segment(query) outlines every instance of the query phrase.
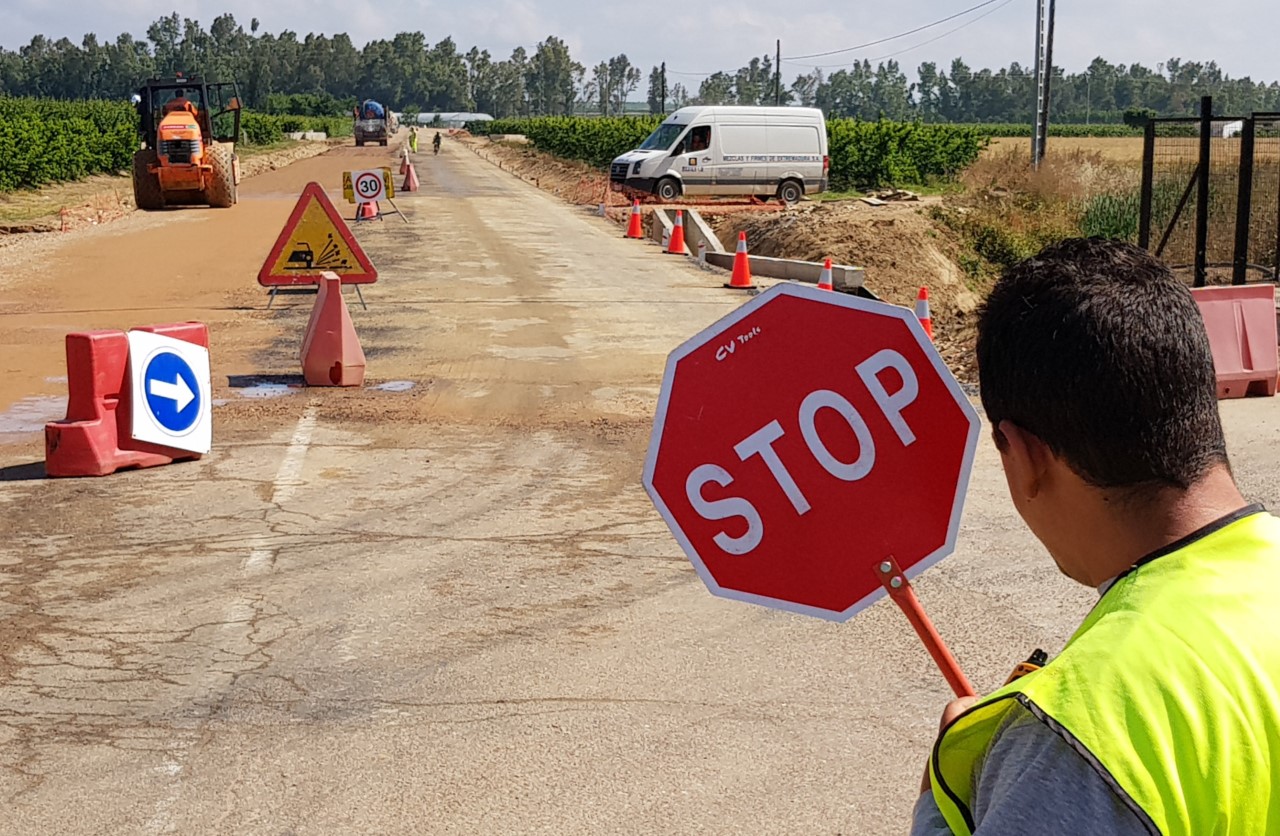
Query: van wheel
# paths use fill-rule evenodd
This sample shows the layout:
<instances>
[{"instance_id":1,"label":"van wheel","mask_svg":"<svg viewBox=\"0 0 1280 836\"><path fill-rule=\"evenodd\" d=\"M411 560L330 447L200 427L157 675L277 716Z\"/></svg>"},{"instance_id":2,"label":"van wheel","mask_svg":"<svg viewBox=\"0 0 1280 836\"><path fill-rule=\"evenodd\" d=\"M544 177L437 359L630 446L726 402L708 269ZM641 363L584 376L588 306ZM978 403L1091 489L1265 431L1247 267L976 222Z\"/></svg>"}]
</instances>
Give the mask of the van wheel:
<instances>
[{"instance_id":1,"label":"van wheel","mask_svg":"<svg viewBox=\"0 0 1280 836\"><path fill-rule=\"evenodd\" d=\"M798 181L792 180L786 180L779 185L777 196L786 205L791 206L800 202L804 194L803 186Z\"/></svg>"},{"instance_id":2,"label":"van wheel","mask_svg":"<svg viewBox=\"0 0 1280 836\"><path fill-rule=\"evenodd\" d=\"M655 189L655 193L663 202L670 202L676 200L680 197L681 192L679 184L674 178L665 178L660 180Z\"/></svg>"}]
</instances>

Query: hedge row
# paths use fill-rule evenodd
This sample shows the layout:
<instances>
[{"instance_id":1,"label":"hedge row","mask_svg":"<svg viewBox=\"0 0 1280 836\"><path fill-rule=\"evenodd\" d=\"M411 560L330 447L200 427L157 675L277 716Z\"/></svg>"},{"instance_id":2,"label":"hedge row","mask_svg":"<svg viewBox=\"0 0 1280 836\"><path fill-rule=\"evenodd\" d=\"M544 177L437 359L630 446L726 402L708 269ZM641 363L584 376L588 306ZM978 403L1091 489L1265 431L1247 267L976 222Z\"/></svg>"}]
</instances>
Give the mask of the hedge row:
<instances>
[{"instance_id":1,"label":"hedge row","mask_svg":"<svg viewBox=\"0 0 1280 836\"><path fill-rule=\"evenodd\" d=\"M1142 128L1136 128L1121 124L1108 123L1102 124L1060 124L1050 122L1049 137L1078 138L1140 137L1144 134ZM1031 124L1005 123L973 123L965 126L976 130L983 135L990 137L1014 137L1030 139L1033 129Z\"/></svg>"},{"instance_id":2,"label":"hedge row","mask_svg":"<svg viewBox=\"0 0 1280 836\"><path fill-rule=\"evenodd\" d=\"M135 111L129 103L105 102L62 102L49 100L0 98L0 192L65 180L71 180L98 173L111 173L129 168L132 156L138 145Z\"/></svg>"},{"instance_id":3,"label":"hedge row","mask_svg":"<svg viewBox=\"0 0 1280 836\"><path fill-rule=\"evenodd\" d=\"M841 190L889 185L920 184L952 178L975 160L987 143L987 137L975 126L942 125L917 123L873 122L840 119L827 121L831 165L831 189ZM474 134L524 134L536 148L556 156L582 161L597 167L607 166L612 159L636 147L662 122L662 116L605 118L583 117L548 117L492 121L469 126Z\"/></svg>"},{"instance_id":4,"label":"hedge row","mask_svg":"<svg viewBox=\"0 0 1280 836\"><path fill-rule=\"evenodd\" d=\"M74 180L94 174L123 172L130 169L133 154L140 146L136 111L129 102L93 101L67 101L43 99L0 97L0 193L54 182ZM274 116L245 111L241 123L243 139L250 144L268 144L281 141L287 133L302 131L323 131L332 136L351 135L352 123L349 117Z\"/></svg>"},{"instance_id":5,"label":"hedge row","mask_svg":"<svg viewBox=\"0 0 1280 836\"><path fill-rule=\"evenodd\" d=\"M280 142L290 133L315 131L325 133L332 137L351 136L353 131L353 123L351 117L338 116L316 117L289 115L273 115L256 112L243 112L241 118L241 130L248 144L265 145Z\"/></svg>"}]
</instances>

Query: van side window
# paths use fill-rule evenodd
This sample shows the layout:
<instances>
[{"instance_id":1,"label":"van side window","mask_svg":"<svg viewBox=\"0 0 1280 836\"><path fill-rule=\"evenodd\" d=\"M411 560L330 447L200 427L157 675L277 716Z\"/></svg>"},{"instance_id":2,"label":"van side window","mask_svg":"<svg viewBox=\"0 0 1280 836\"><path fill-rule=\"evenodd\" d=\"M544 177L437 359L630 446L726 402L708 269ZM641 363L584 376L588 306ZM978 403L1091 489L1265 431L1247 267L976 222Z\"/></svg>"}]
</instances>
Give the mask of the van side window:
<instances>
[{"instance_id":1,"label":"van side window","mask_svg":"<svg viewBox=\"0 0 1280 836\"><path fill-rule=\"evenodd\" d=\"M711 131L711 125L695 126L690 132L688 142L688 152L693 152L702 151L708 149L710 145Z\"/></svg>"}]
</instances>

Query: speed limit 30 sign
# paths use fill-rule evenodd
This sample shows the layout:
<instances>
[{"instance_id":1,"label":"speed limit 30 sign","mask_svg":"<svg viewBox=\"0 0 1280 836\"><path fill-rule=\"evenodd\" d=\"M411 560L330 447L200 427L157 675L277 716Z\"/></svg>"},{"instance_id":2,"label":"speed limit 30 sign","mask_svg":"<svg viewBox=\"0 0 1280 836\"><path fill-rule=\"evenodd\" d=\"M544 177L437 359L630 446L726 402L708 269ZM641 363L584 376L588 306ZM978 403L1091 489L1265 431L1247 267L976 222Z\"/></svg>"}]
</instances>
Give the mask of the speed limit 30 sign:
<instances>
[{"instance_id":1,"label":"speed limit 30 sign","mask_svg":"<svg viewBox=\"0 0 1280 836\"><path fill-rule=\"evenodd\" d=\"M357 203L375 202L387 199L394 198L394 188L392 184L390 168L375 169L347 172L343 174L343 186L344 196L348 202Z\"/></svg>"}]
</instances>

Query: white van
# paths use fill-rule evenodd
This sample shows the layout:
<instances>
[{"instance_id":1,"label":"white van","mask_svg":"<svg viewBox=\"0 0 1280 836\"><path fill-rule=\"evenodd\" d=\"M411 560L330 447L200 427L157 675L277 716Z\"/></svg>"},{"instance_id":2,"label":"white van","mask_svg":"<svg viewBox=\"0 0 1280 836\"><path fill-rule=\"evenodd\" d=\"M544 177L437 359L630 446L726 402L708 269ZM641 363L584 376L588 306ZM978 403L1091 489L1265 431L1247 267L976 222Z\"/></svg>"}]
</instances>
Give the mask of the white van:
<instances>
[{"instance_id":1,"label":"white van","mask_svg":"<svg viewBox=\"0 0 1280 836\"><path fill-rule=\"evenodd\" d=\"M667 203L685 195L749 195L778 198L788 204L796 203L805 195L827 190L829 167L828 143L824 113L816 108L784 107L705 106L681 108L665 120L637 149L614 159L609 174L614 185L653 193Z\"/></svg>"}]
</instances>

